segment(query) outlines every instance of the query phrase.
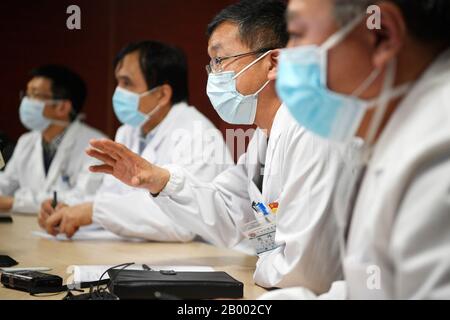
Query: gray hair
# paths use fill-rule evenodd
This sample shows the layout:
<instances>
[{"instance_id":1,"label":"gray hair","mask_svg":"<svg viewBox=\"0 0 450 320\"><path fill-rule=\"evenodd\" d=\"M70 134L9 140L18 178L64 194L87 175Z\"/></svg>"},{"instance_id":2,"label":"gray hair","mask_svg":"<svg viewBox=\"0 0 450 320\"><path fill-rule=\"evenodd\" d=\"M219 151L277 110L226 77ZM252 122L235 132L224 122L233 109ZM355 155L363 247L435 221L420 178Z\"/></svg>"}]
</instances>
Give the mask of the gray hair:
<instances>
[{"instance_id":1,"label":"gray hair","mask_svg":"<svg viewBox=\"0 0 450 320\"><path fill-rule=\"evenodd\" d=\"M376 2L376 0L334 0L335 4L335 15L337 22L339 26L343 26L351 22L355 18L360 15L365 13L368 7Z\"/></svg>"}]
</instances>

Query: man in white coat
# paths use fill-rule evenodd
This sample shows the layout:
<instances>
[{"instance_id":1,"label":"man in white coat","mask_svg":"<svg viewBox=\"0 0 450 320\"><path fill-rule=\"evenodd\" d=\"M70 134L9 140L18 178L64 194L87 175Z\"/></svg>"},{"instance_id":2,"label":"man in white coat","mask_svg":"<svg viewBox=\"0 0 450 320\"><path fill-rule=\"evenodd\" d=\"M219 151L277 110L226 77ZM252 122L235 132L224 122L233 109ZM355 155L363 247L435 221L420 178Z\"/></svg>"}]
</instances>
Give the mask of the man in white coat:
<instances>
[{"instance_id":1,"label":"man in white coat","mask_svg":"<svg viewBox=\"0 0 450 320\"><path fill-rule=\"evenodd\" d=\"M115 69L118 86L113 98L114 109L117 117L124 124L117 132L116 141L126 146L149 161L160 165L175 164L180 165L202 181L209 182L233 163L231 156L221 134L208 119L193 107L187 106L188 90L187 64L184 54L180 50L159 42L149 41L128 44L116 57ZM192 230L168 217L145 191L127 186L112 177L106 177L102 186L93 201L76 206L62 208L54 213L50 203L44 204L39 219L41 225L51 234L63 233L70 237L81 227L94 223L121 236L164 242L190 242L195 236Z\"/></svg>"},{"instance_id":2,"label":"man in white coat","mask_svg":"<svg viewBox=\"0 0 450 320\"><path fill-rule=\"evenodd\" d=\"M332 282L341 278L338 244L335 240L336 226L330 205L332 193L342 162L339 152L327 142L308 133L297 125L276 95L274 81L279 49L286 46L285 5L282 1L244 0L223 10L213 21L207 30L210 36L208 50L212 60L208 67L209 77L207 92L214 107L221 117L229 123L245 125L256 124L258 129L250 143L247 153L240 158L238 164L217 177L212 183L204 183L187 170L177 166L157 166L146 161L119 144L105 140L93 142L89 154L104 162L104 166L94 167L93 171L111 174L130 185L146 189L155 195L155 199L174 220L210 242L220 246L232 247L244 239L245 232L251 239L258 234L268 236L259 238L264 245L256 247L259 257L254 277L256 284L267 288L303 285L318 293L328 290ZM249 225L256 221L257 228L256 233Z\"/></svg>"},{"instance_id":3,"label":"man in white coat","mask_svg":"<svg viewBox=\"0 0 450 320\"><path fill-rule=\"evenodd\" d=\"M359 174L355 176L344 176L336 195L336 204L339 214L345 282L336 284L333 290L319 298L328 299L344 298L355 299L450 299L450 34L450 2L446 0L387 1L337 0L291 0L289 8L289 29L292 35L290 44L280 60L278 86L279 92L300 124L321 136L341 142L356 136L364 139L366 145L361 149ZM331 91L324 86L311 85L314 77L301 71L312 67L307 61L314 61L310 44L317 44L328 51L328 61L323 60L328 67L328 77L323 78ZM316 298L315 294L303 288L268 293L263 299L293 299ZM376 4L375 11L381 13L380 28L370 29L364 16L370 4ZM314 122L309 110L302 108L307 103L313 104L317 114L327 115ZM305 99L311 89L320 97L321 104ZM333 104L327 101L336 102L337 96L341 109L333 114ZM337 130L327 132L322 130L324 122ZM349 94L357 91L359 95L349 98ZM364 89L355 91L363 83Z\"/></svg>"},{"instance_id":4,"label":"man in white coat","mask_svg":"<svg viewBox=\"0 0 450 320\"><path fill-rule=\"evenodd\" d=\"M86 95L86 88L82 79L75 73L62 66L49 65L32 70L32 78L28 84L20 105L20 118L23 125L31 131L20 138L12 156L4 172L0 172L0 211L12 211L18 213L25 213L38 214L42 201L51 198L56 191L59 200L71 204L81 203L89 199L100 187L102 179L91 175L88 168L93 164L92 159L84 155L83 151L88 145L90 139L104 137L104 135L79 121L78 115L85 101Z\"/></svg>"}]
</instances>

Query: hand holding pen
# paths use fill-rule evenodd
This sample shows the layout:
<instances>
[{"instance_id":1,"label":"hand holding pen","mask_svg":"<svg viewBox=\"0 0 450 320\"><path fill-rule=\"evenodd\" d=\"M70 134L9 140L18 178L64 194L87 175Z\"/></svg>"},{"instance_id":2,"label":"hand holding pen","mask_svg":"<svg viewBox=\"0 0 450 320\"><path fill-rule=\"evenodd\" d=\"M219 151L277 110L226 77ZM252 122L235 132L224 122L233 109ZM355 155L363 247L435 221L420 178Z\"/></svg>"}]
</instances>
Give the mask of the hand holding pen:
<instances>
[{"instance_id":1,"label":"hand holding pen","mask_svg":"<svg viewBox=\"0 0 450 320\"><path fill-rule=\"evenodd\" d=\"M41 228L45 229L46 227L46 223L49 217L54 213L62 208L66 206L64 203L59 202L57 193L56 190L53 194L53 198L45 201L42 203L41 208L38 219L39 224Z\"/></svg>"}]
</instances>

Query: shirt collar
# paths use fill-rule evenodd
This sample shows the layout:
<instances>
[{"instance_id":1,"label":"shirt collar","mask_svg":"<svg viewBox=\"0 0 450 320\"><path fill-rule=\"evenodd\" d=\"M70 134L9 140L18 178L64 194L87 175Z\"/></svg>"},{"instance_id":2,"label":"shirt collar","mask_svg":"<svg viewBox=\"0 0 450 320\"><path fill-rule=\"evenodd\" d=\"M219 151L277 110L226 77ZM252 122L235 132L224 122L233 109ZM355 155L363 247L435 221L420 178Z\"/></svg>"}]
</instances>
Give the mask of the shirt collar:
<instances>
[{"instance_id":1,"label":"shirt collar","mask_svg":"<svg viewBox=\"0 0 450 320\"><path fill-rule=\"evenodd\" d=\"M139 138L141 142L148 144L151 140L157 136L160 130L163 134L168 126L172 124L174 120L179 114L179 110L181 110L184 108L188 108L188 107L187 103L183 102L182 102L172 106L169 112L163 120L153 129L146 135L141 131L139 133Z\"/></svg>"},{"instance_id":2,"label":"shirt collar","mask_svg":"<svg viewBox=\"0 0 450 320\"><path fill-rule=\"evenodd\" d=\"M159 124L149 132L146 135L141 129L140 133L139 138L142 143L148 144L153 138L156 134L160 126L160 124Z\"/></svg>"},{"instance_id":3,"label":"shirt collar","mask_svg":"<svg viewBox=\"0 0 450 320\"><path fill-rule=\"evenodd\" d=\"M43 147L47 150L54 153L58 149L62 142L67 131L67 129L66 129L58 135L50 142L49 143L42 139Z\"/></svg>"}]
</instances>

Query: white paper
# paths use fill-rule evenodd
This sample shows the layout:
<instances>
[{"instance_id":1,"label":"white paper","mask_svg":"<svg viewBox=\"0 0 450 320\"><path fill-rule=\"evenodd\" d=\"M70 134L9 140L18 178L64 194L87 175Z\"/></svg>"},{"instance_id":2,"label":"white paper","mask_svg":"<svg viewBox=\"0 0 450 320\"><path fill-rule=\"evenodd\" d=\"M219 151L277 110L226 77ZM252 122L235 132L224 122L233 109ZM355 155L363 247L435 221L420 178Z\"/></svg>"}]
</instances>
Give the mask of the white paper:
<instances>
[{"instance_id":1,"label":"white paper","mask_svg":"<svg viewBox=\"0 0 450 320\"><path fill-rule=\"evenodd\" d=\"M45 239L59 241L117 241L121 241L138 242L143 241L138 239L126 238L121 237L109 231L102 229L93 229L87 228L85 229L80 229L70 240L66 235L62 234L58 235L55 237L43 231L36 231L32 232L33 236Z\"/></svg>"},{"instance_id":2,"label":"white paper","mask_svg":"<svg viewBox=\"0 0 450 320\"><path fill-rule=\"evenodd\" d=\"M73 276L73 283L77 284L82 283L99 281L100 278L105 271L113 267L112 265L108 266L104 265L87 265L81 266L72 266L70 270ZM148 265L153 271L170 270L177 272L215 272L214 268L206 266L160 266ZM126 270L144 270L142 266L138 264L127 267ZM105 274L101 280L109 279L109 275Z\"/></svg>"}]
</instances>

